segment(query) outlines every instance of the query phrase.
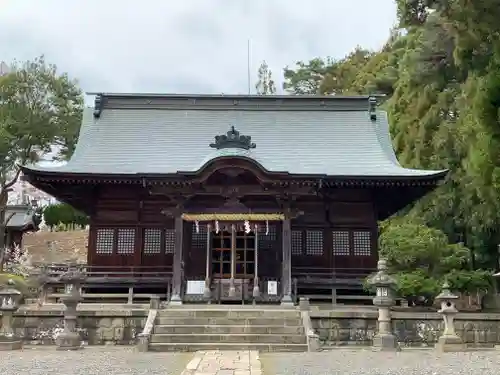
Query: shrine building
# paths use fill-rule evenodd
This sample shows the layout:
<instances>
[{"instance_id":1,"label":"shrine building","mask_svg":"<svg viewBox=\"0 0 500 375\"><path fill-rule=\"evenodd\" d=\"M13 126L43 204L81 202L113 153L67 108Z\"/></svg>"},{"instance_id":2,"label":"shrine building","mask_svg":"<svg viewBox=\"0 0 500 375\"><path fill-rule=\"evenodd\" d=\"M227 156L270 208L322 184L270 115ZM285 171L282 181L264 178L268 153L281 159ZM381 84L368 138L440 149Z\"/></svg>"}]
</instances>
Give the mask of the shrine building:
<instances>
[{"instance_id":1,"label":"shrine building","mask_svg":"<svg viewBox=\"0 0 500 375\"><path fill-rule=\"evenodd\" d=\"M34 186L89 215L88 267L114 273L116 277L148 287L147 275L162 272L170 289L168 299L172 304L184 301L272 301L290 304L300 295L345 297L361 292L362 281L377 265L377 224L434 189L448 172L404 168L398 163L390 139L387 114L377 108L375 97L302 96L100 94L95 98L95 108L85 109L79 138L74 154L66 165L54 167L22 166L24 178Z\"/></svg>"}]
</instances>

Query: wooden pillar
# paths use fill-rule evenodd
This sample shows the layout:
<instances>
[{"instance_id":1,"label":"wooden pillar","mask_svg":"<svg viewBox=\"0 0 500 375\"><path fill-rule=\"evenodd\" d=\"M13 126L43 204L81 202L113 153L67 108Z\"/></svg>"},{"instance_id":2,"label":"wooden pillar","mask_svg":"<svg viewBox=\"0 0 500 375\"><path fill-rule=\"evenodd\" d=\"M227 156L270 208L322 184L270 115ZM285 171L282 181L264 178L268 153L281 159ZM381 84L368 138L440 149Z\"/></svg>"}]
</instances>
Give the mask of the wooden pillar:
<instances>
[{"instance_id":1,"label":"wooden pillar","mask_svg":"<svg viewBox=\"0 0 500 375\"><path fill-rule=\"evenodd\" d=\"M236 293L235 286L235 279L236 257L236 249L235 251L236 243L236 229L234 224L232 224L231 227L231 272L229 289L228 293L229 297L235 297Z\"/></svg>"},{"instance_id":2,"label":"wooden pillar","mask_svg":"<svg viewBox=\"0 0 500 375\"><path fill-rule=\"evenodd\" d=\"M282 292L283 294L281 302L282 305L293 305L291 289L291 221L289 216L287 215L283 221L282 230L282 280L281 278Z\"/></svg>"},{"instance_id":3,"label":"wooden pillar","mask_svg":"<svg viewBox=\"0 0 500 375\"><path fill-rule=\"evenodd\" d=\"M183 238L183 220L181 214L178 212L176 212L175 217L175 242L173 260L173 281L171 303L174 304L182 304L181 294L182 280L182 260Z\"/></svg>"},{"instance_id":4,"label":"wooden pillar","mask_svg":"<svg viewBox=\"0 0 500 375\"><path fill-rule=\"evenodd\" d=\"M211 228L210 224L207 224L207 228L206 249L206 262L205 279L204 298L210 299L211 295L211 246L210 242L211 234Z\"/></svg>"},{"instance_id":5,"label":"wooden pillar","mask_svg":"<svg viewBox=\"0 0 500 375\"><path fill-rule=\"evenodd\" d=\"M258 233L258 227L256 224L254 230L255 235L254 246L254 262L255 260L254 267L254 281L253 292L252 294L254 299L259 297L260 295L259 282L258 271L259 267L258 254L258 244L259 240Z\"/></svg>"}]
</instances>

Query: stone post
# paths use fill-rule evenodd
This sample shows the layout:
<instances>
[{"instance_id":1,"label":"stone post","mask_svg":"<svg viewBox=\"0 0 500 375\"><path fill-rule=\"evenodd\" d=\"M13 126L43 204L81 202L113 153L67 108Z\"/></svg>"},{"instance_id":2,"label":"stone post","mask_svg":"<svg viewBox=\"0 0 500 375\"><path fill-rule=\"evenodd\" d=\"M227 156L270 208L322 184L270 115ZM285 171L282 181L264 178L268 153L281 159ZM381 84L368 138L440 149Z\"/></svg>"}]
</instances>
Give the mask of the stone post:
<instances>
[{"instance_id":1,"label":"stone post","mask_svg":"<svg viewBox=\"0 0 500 375\"><path fill-rule=\"evenodd\" d=\"M378 307L378 331L373 339L373 349L381 351L399 351L400 349L396 337L392 332L391 309L395 302L394 297L394 293L396 282L387 272L387 262L383 259L379 259L377 266L378 271L373 277L368 280L368 283L376 288L376 295L373 299L373 304Z\"/></svg>"},{"instance_id":2,"label":"stone post","mask_svg":"<svg viewBox=\"0 0 500 375\"><path fill-rule=\"evenodd\" d=\"M11 279L8 280L8 285L0 289L0 310L2 313L2 325L0 331L0 350L17 350L22 348L22 340L16 336L12 325L14 312L18 310L20 302L22 298L22 293L15 288L15 282Z\"/></svg>"},{"instance_id":3,"label":"stone post","mask_svg":"<svg viewBox=\"0 0 500 375\"><path fill-rule=\"evenodd\" d=\"M465 350L465 346L461 338L455 333L454 321L455 317L458 312L455 302L459 297L450 292L449 285L446 281L442 288L442 292L436 297L436 301L440 302L441 308L438 312L442 315L444 323L444 329L442 335L440 336L436 345L436 349L443 352L461 351Z\"/></svg>"},{"instance_id":4,"label":"stone post","mask_svg":"<svg viewBox=\"0 0 500 375\"><path fill-rule=\"evenodd\" d=\"M78 316L77 311L77 306L83 299L80 292L81 285L85 280L85 275L74 265L70 265L68 271L61 276L60 279L66 286L66 294L61 299L65 306L64 317L64 330L56 339L56 343L59 350L77 350L82 348L80 335L77 331L77 320Z\"/></svg>"},{"instance_id":5,"label":"stone post","mask_svg":"<svg viewBox=\"0 0 500 375\"><path fill-rule=\"evenodd\" d=\"M48 292L47 285L50 280L51 282L51 278L49 272L46 266L36 269L33 273L32 277L35 283L37 284L39 293L38 298L38 305L41 306L47 302L47 296Z\"/></svg>"}]
</instances>

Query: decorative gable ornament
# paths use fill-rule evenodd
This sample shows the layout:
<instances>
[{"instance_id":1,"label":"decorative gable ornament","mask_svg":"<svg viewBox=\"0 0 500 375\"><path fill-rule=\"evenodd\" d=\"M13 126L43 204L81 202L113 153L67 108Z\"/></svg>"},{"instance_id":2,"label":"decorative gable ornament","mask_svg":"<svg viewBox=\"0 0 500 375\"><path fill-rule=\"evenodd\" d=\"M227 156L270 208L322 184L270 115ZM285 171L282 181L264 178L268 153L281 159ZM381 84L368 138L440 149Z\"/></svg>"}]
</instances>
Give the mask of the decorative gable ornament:
<instances>
[{"instance_id":1,"label":"decorative gable ornament","mask_svg":"<svg viewBox=\"0 0 500 375\"><path fill-rule=\"evenodd\" d=\"M239 131L235 130L235 126L231 126L230 130L224 135L219 135L215 136L215 141L209 145L212 148L220 149L231 148L238 148L247 150L251 149L256 148L256 144L251 142L251 136L241 135Z\"/></svg>"}]
</instances>

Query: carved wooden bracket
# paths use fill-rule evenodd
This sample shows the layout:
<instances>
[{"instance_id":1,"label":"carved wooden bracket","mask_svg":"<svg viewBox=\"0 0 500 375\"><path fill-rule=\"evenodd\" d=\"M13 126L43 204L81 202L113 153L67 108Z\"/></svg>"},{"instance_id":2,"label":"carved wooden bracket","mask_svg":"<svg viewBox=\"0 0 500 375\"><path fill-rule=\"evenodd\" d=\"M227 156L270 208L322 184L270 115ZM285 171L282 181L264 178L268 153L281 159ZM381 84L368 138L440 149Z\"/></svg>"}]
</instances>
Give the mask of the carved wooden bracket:
<instances>
[{"instance_id":1,"label":"carved wooden bracket","mask_svg":"<svg viewBox=\"0 0 500 375\"><path fill-rule=\"evenodd\" d=\"M286 218L290 219L295 218L304 214L304 212L299 210L294 207L294 205L298 197L293 195L284 194L282 195L278 195L276 196L276 200L279 206Z\"/></svg>"},{"instance_id":2,"label":"carved wooden bracket","mask_svg":"<svg viewBox=\"0 0 500 375\"><path fill-rule=\"evenodd\" d=\"M185 205L190 198L189 196L181 195L173 195L169 196L170 199L174 206L163 208L161 211L162 214L168 217L178 217L182 215Z\"/></svg>"}]
</instances>

